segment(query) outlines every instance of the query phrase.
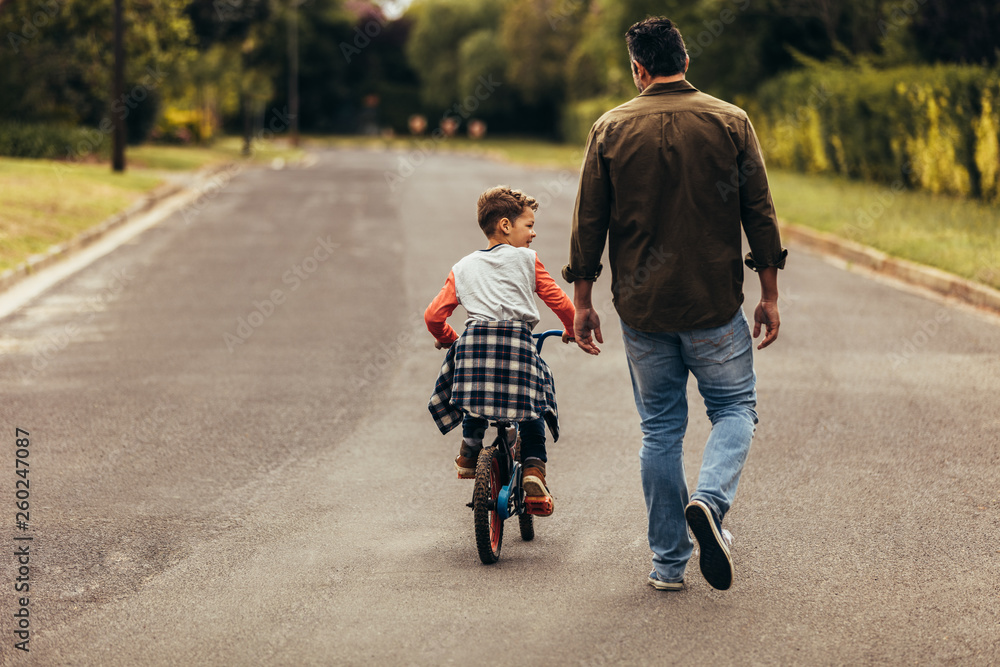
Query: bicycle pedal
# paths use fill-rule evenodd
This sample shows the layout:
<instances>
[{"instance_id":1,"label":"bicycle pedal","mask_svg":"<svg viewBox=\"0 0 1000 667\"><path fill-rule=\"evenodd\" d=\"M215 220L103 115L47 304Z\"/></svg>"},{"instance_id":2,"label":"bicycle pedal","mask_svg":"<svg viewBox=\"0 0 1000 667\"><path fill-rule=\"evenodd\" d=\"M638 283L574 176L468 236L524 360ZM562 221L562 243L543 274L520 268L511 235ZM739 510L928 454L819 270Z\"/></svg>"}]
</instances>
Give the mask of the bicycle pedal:
<instances>
[{"instance_id":1,"label":"bicycle pedal","mask_svg":"<svg viewBox=\"0 0 1000 667\"><path fill-rule=\"evenodd\" d=\"M542 516L548 516L552 514L554 510L554 505L551 497L537 496L529 496L524 499L525 509L525 513L529 515Z\"/></svg>"}]
</instances>

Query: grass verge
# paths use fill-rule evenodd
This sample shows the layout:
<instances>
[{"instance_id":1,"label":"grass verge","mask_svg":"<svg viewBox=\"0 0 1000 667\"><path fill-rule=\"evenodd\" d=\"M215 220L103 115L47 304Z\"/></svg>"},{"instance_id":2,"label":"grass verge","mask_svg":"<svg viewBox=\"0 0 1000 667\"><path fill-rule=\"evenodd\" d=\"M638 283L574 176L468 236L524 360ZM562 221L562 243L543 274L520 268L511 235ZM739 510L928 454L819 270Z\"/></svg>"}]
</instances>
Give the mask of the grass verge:
<instances>
[{"instance_id":1,"label":"grass verge","mask_svg":"<svg viewBox=\"0 0 1000 667\"><path fill-rule=\"evenodd\" d=\"M242 139L238 137L225 137L217 140L210 146L181 146L148 144L129 148L127 158L131 168L170 171L187 171L209 166L247 160L254 163L268 163L277 158L288 160L297 159L305 155L303 150L289 147L283 143L271 142L256 142L253 154L249 159L242 155Z\"/></svg>"},{"instance_id":2,"label":"grass verge","mask_svg":"<svg viewBox=\"0 0 1000 667\"><path fill-rule=\"evenodd\" d=\"M50 246L65 241L126 207L162 182L162 177L136 170L120 175L112 174L106 165L94 164L67 165L56 161L12 158L0 158L0 208L3 212L0 221L0 272L19 265L32 255L46 251Z\"/></svg>"},{"instance_id":3,"label":"grass verge","mask_svg":"<svg viewBox=\"0 0 1000 667\"><path fill-rule=\"evenodd\" d=\"M974 200L909 191L878 184L776 170L768 170L772 193L778 213L783 220L833 234L877 249L890 255L933 267L1000 289L1000 208Z\"/></svg>"},{"instance_id":4,"label":"grass verge","mask_svg":"<svg viewBox=\"0 0 1000 667\"><path fill-rule=\"evenodd\" d=\"M44 252L51 246L68 240L135 202L169 178L169 172L188 171L209 166L246 160L241 156L242 139L233 137L221 139L209 147L191 147L147 145L129 148L126 155L127 169L124 174L112 174L108 163L70 163L52 160L0 158L0 273L24 262L32 255ZM301 156L303 151L284 147L274 143L262 143L249 161L267 164L276 158L293 159Z\"/></svg>"}]
</instances>

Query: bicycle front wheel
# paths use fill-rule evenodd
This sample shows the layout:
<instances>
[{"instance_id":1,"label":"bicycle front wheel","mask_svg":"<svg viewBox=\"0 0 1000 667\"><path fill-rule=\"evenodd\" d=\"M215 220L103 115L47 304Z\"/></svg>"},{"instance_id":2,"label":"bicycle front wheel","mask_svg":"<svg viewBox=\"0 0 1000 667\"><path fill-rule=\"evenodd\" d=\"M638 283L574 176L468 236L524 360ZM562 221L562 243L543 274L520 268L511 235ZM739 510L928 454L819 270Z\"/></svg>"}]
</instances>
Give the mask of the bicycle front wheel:
<instances>
[{"instance_id":1,"label":"bicycle front wheel","mask_svg":"<svg viewBox=\"0 0 1000 667\"><path fill-rule=\"evenodd\" d=\"M533 523L533 516L526 513L526 512L518 516L520 532L523 541L530 541L534 539L535 533Z\"/></svg>"},{"instance_id":2,"label":"bicycle front wheel","mask_svg":"<svg viewBox=\"0 0 1000 667\"><path fill-rule=\"evenodd\" d=\"M534 539L535 533L533 523L533 516L527 513L526 507L524 512L518 516L520 532L523 541L530 541ZM518 436L517 445L517 457L519 462L523 465L523 454L521 448L521 440Z\"/></svg>"},{"instance_id":3,"label":"bicycle front wheel","mask_svg":"<svg viewBox=\"0 0 1000 667\"><path fill-rule=\"evenodd\" d=\"M493 564L499 559L503 533L503 521L497 511L497 497L502 487L500 454L496 447L484 447L479 456L476 473L473 503L476 543L481 561L485 564Z\"/></svg>"}]
</instances>

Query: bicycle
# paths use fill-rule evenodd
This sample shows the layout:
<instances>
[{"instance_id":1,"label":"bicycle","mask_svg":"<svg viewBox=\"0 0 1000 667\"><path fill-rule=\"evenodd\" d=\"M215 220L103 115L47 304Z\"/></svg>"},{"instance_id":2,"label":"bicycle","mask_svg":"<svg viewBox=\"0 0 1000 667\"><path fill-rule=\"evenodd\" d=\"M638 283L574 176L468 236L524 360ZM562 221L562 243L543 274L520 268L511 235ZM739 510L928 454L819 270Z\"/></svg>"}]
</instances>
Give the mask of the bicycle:
<instances>
[{"instance_id":1,"label":"bicycle","mask_svg":"<svg viewBox=\"0 0 1000 667\"><path fill-rule=\"evenodd\" d=\"M473 499L467 506L473 508L476 543L481 561L486 565L498 562L502 543L504 521L514 516L518 517L521 538L525 541L531 541L534 537L533 515L547 515L552 513L552 499L527 500L522 486L523 468L517 422L506 420L491 421L491 426L497 429L497 435L490 447L482 447L477 463ZM540 353L544 340L549 337L562 335L562 330L555 329L532 335L536 340L536 349Z\"/></svg>"}]
</instances>

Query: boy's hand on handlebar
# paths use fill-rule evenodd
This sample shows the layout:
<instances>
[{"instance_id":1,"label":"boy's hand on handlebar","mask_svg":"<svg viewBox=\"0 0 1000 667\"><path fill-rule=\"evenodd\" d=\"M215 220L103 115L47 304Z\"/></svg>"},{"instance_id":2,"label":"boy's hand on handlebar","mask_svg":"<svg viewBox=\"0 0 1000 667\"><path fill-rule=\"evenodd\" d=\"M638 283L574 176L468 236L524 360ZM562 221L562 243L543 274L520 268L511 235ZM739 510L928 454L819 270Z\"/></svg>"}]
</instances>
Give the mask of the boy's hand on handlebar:
<instances>
[{"instance_id":1,"label":"boy's hand on handlebar","mask_svg":"<svg viewBox=\"0 0 1000 667\"><path fill-rule=\"evenodd\" d=\"M453 345L454 341L446 343L442 343L442 342L436 340L435 343L435 348L440 350L441 349L447 349L451 347Z\"/></svg>"},{"instance_id":2,"label":"boy's hand on handlebar","mask_svg":"<svg viewBox=\"0 0 1000 667\"><path fill-rule=\"evenodd\" d=\"M561 338L563 343L567 343L572 342L575 340L572 334L566 331L564 331Z\"/></svg>"}]
</instances>

